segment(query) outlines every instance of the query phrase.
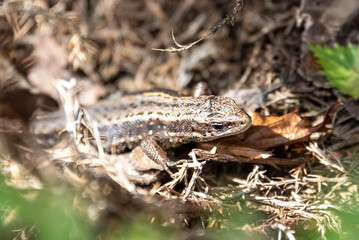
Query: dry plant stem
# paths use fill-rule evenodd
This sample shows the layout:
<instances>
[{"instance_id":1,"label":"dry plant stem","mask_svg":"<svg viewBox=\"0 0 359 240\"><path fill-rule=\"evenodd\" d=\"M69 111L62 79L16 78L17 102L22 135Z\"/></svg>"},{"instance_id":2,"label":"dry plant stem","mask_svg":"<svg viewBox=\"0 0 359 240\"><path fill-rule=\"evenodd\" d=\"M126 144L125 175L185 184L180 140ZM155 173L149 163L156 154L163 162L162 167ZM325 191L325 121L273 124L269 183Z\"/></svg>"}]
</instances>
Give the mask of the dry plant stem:
<instances>
[{"instance_id":1,"label":"dry plant stem","mask_svg":"<svg viewBox=\"0 0 359 240\"><path fill-rule=\"evenodd\" d=\"M66 131L74 136L75 136L76 132L76 120L78 117L80 106L79 107L79 102L76 96L76 94L80 91L80 87L77 86L77 81L73 78L69 80L71 81L61 80L63 79L58 79L53 83L55 86L58 92L61 99L64 110L66 117Z\"/></svg>"},{"instance_id":2,"label":"dry plant stem","mask_svg":"<svg viewBox=\"0 0 359 240\"><path fill-rule=\"evenodd\" d=\"M195 183L197 179L202 171L202 169L203 165L197 161L197 160L196 156L194 152L191 152L190 155L194 163L194 171L192 175L192 177L187 187L186 188L185 193L183 197L183 200L186 200L193 189Z\"/></svg>"},{"instance_id":3,"label":"dry plant stem","mask_svg":"<svg viewBox=\"0 0 359 240\"><path fill-rule=\"evenodd\" d=\"M288 240L295 240L294 232L295 234L295 232L289 228L289 227L279 223L276 223L271 225L271 226L273 229L277 229L279 230L278 233L278 238L279 240L282 239L282 232L284 232L286 237L287 237Z\"/></svg>"},{"instance_id":4,"label":"dry plant stem","mask_svg":"<svg viewBox=\"0 0 359 240\"><path fill-rule=\"evenodd\" d=\"M158 187L157 193L164 196L167 196L168 192L175 192L174 190L173 190L175 186L183 180L187 173L187 168L183 166L183 167L180 168L180 170L172 175L173 179L173 180L164 184L159 188ZM181 195L180 194L176 192L176 196L177 195Z\"/></svg>"},{"instance_id":5,"label":"dry plant stem","mask_svg":"<svg viewBox=\"0 0 359 240\"><path fill-rule=\"evenodd\" d=\"M194 152L198 158L205 159L206 161L225 162L249 163L263 164L268 165L275 167L277 167L277 165L292 166L297 166L304 163L305 162L310 160L310 158L304 158L306 157L294 159L286 159L271 157L263 159L251 159L246 157L238 156L234 156L226 154L214 154L208 151L200 149L193 149L192 152Z\"/></svg>"},{"instance_id":6,"label":"dry plant stem","mask_svg":"<svg viewBox=\"0 0 359 240\"><path fill-rule=\"evenodd\" d=\"M335 158L333 159L328 156L323 150L319 148L317 143L311 142L310 141L309 146L306 147L308 151L312 152L314 155L319 161L319 162L328 167L330 167L338 170L341 172L345 173L346 171L339 160L340 159Z\"/></svg>"},{"instance_id":7,"label":"dry plant stem","mask_svg":"<svg viewBox=\"0 0 359 240\"><path fill-rule=\"evenodd\" d=\"M14 40L17 41L26 35L27 33L35 23L39 25L45 22L51 24L62 26L66 26L66 30L69 31L72 37L68 42L69 55L68 58L72 64L75 71L77 70L81 63L90 63L93 56L97 53L97 49L93 43L88 41L81 32L76 23L75 25L73 19L68 18L60 13L58 10L62 8L61 4L59 9L55 9L59 6L56 5L50 9L46 9L33 5L30 1L9 3L9 1L5 1L0 7L0 16L5 15L14 32ZM17 16L18 12L21 16ZM28 19L31 18L31 21Z\"/></svg>"},{"instance_id":8,"label":"dry plant stem","mask_svg":"<svg viewBox=\"0 0 359 240\"><path fill-rule=\"evenodd\" d=\"M202 41L209 36L214 34L222 27L227 24L235 25L234 24L234 22L236 18L236 14L241 10L242 10L243 4L243 0L236 0L237 3L232 12L225 18L219 23L211 28L209 32L203 37L191 43L184 45L179 44L175 39L173 29L171 35L172 35L172 39L177 47L178 48L173 47L165 48L167 49L162 49L152 48L152 50L159 51L169 52L171 53L180 52L188 49L200 42Z\"/></svg>"},{"instance_id":9,"label":"dry plant stem","mask_svg":"<svg viewBox=\"0 0 359 240\"><path fill-rule=\"evenodd\" d=\"M325 232L328 227L333 230L339 233L341 232L340 219L329 209L336 209L340 210L341 206L339 206L327 201L327 199L332 198L338 190L351 180L346 177L327 178L319 175L309 175L300 179L291 179L281 178L278 182L267 177L264 171L259 170L259 166L255 166L253 170L248 176L247 180L232 179L234 182L238 182L239 186L232 188L217 188L213 189L222 201L241 198L241 196L248 200L256 201L262 204L257 206L263 211L272 214L270 226L275 229L277 228L286 233L287 238L293 237L293 233L290 227L285 223L294 218L298 221L311 219L316 221L320 233L324 236ZM322 185L327 187L328 183L337 183L328 194L322 195ZM271 194L276 189L282 191L281 195ZM313 196L313 191L318 193L319 197ZM298 182L300 187L295 187ZM223 191L222 195L219 191ZM278 226L279 222L282 226Z\"/></svg>"},{"instance_id":10,"label":"dry plant stem","mask_svg":"<svg viewBox=\"0 0 359 240\"><path fill-rule=\"evenodd\" d=\"M35 18L38 15L42 16L46 19L51 20L55 22L60 22L68 27L68 28L73 35L80 35L80 32L76 25L67 19L56 13L55 11L43 9L43 8L18 2L13 3L9 3L9 1L5 1L3 5L0 8L0 16L5 14L14 28L15 33L23 37L26 33L25 31L22 35L17 33L21 32L20 26L22 25L18 23L17 20L10 16L11 13L24 13L27 18L31 17Z\"/></svg>"},{"instance_id":11,"label":"dry plant stem","mask_svg":"<svg viewBox=\"0 0 359 240\"><path fill-rule=\"evenodd\" d=\"M206 186L208 192L208 187L203 179L199 175L201 174L203 166L206 162L198 162L196 156L192 153L190 153L190 157L192 158L192 162L188 162L188 160L181 160L180 162L181 164L176 166L179 168L179 171L172 175L172 180L164 184L157 189L157 193L167 197L171 197L171 193L175 195L185 201L189 198L189 196L193 194L198 196L202 193L193 193L193 189L195 186L197 179ZM174 190L175 187L183 181L186 187L181 194ZM187 180L189 174L188 173L192 167L193 171L190 181Z\"/></svg>"}]
</instances>

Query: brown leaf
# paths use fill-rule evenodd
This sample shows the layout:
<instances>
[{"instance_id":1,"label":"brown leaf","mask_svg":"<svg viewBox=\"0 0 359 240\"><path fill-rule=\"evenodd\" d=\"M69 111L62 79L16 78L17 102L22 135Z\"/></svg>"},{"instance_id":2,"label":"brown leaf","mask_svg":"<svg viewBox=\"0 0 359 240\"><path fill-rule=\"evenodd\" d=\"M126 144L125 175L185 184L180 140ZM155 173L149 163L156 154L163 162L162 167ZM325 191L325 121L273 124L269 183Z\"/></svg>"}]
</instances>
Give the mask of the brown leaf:
<instances>
[{"instance_id":1,"label":"brown leaf","mask_svg":"<svg viewBox=\"0 0 359 240\"><path fill-rule=\"evenodd\" d=\"M246 143L255 148L261 149L265 149L290 143L290 142L307 141L311 133L311 124L308 120L301 118L298 112L294 110L294 112L281 116L276 117L274 116L264 117L254 112L252 115L253 125L246 133L245 143Z\"/></svg>"},{"instance_id":2,"label":"brown leaf","mask_svg":"<svg viewBox=\"0 0 359 240\"><path fill-rule=\"evenodd\" d=\"M311 123L306 119L301 117L297 111L281 116L261 116L255 112L251 114L253 123L252 127L242 134L237 135L205 143L199 143L198 146L206 150L209 150L215 147L217 148L216 153L238 156L244 156L253 159L262 159L272 157L272 153L264 150L283 145L308 141L312 133L320 131L321 132L326 132L331 128L327 125L332 123L335 113L342 104L341 100L338 99L337 103L329 109L321 123L313 127Z\"/></svg>"},{"instance_id":3,"label":"brown leaf","mask_svg":"<svg viewBox=\"0 0 359 240\"><path fill-rule=\"evenodd\" d=\"M197 158L201 159L202 158L207 160L208 161L222 162L226 163L227 162L248 163L253 163L270 165L274 167L283 166L297 166L304 163L305 162L311 160L306 157L302 158L295 158L291 159L283 158L278 158L274 157L255 159L251 159L247 157L239 156L235 156L227 154L214 154L202 149L193 149L192 151L196 154Z\"/></svg>"},{"instance_id":4,"label":"brown leaf","mask_svg":"<svg viewBox=\"0 0 359 240\"><path fill-rule=\"evenodd\" d=\"M261 116L254 112L252 117L253 121L253 125L245 134L245 138L244 142L258 149L266 149L282 145L308 141L311 134L318 131L325 132L330 129L327 125L332 123L336 111L342 104L341 100L339 99L336 104L329 109L323 121L319 124L313 127L311 123L306 119L301 117L297 110L286 115L277 117L272 116L266 117Z\"/></svg>"}]
</instances>

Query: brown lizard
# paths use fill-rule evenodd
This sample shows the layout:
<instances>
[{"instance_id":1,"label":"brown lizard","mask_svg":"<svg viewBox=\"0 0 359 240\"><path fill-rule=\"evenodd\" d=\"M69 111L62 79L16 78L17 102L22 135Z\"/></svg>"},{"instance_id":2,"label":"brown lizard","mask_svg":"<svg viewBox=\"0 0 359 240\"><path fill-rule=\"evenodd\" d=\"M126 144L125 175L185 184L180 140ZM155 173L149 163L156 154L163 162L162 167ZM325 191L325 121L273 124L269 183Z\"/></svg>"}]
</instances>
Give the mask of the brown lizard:
<instances>
[{"instance_id":1,"label":"brown lizard","mask_svg":"<svg viewBox=\"0 0 359 240\"><path fill-rule=\"evenodd\" d=\"M230 98L210 95L194 97L182 96L173 92L150 91L120 97L116 99L104 101L95 106L86 108L90 122L96 123L103 148L107 153L120 153L139 146L150 159L160 164L166 168L171 165L166 153L165 149L178 146L192 141L197 142L204 142L227 136L238 134L248 129L251 125L251 117ZM66 123L64 111L57 111L34 119L31 124L32 131L37 135L52 134L64 128ZM91 143L96 145L96 140L92 137Z\"/></svg>"}]
</instances>

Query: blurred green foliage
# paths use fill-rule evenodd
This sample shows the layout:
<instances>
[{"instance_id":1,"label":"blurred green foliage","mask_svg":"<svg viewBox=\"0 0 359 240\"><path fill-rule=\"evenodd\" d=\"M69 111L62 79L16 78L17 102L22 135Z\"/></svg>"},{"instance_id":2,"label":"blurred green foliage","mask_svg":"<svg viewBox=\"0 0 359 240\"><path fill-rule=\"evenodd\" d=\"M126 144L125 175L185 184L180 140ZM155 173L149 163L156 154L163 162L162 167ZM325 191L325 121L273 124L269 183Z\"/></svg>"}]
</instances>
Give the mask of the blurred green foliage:
<instances>
[{"instance_id":1,"label":"blurred green foliage","mask_svg":"<svg viewBox=\"0 0 359 240\"><path fill-rule=\"evenodd\" d=\"M162 226L160 218L152 218L158 214L154 212L140 212L121 220L104 221L100 219L96 224L88 219L87 214L74 207L75 192L68 189L64 186L59 186L55 188L39 190L20 190L6 185L0 173L0 239L13 239L24 230L28 239L49 239L53 240L76 239L127 239L135 240L150 239L185 239L189 238L218 240L223 239L267 239L264 235L259 232L244 228L242 226L256 226L267 221L267 215L250 209L244 209L240 211L233 209L224 214L209 212L203 214L201 219L208 224L213 220L217 222L224 222L228 229L216 224L202 232L195 232L200 227L197 222L192 223L193 228L184 229L180 223L171 224L167 227ZM357 206L343 204L340 211L332 209L342 222L343 235L332 231L328 228L325 235L327 239L357 239L359 232L359 211ZM321 239L320 234L317 230L316 223L315 222L302 229L296 229L295 235L297 239ZM278 234L278 229L271 229L270 237ZM151 223L151 218L156 219ZM245 206L243 201L241 205Z\"/></svg>"},{"instance_id":2,"label":"blurred green foliage","mask_svg":"<svg viewBox=\"0 0 359 240\"><path fill-rule=\"evenodd\" d=\"M341 92L349 95L355 98L359 98L359 50L358 46L352 45L350 42L347 47L340 46L336 43L332 49L328 46L319 46L309 45L310 50L314 53L323 69L322 73L327 76L329 80L328 84L336 88Z\"/></svg>"},{"instance_id":3,"label":"blurred green foliage","mask_svg":"<svg viewBox=\"0 0 359 240\"><path fill-rule=\"evenodd\" d=\"M119 224L117 229L110 231L109 230L103 239L110 240L125 240L129 239L134 240L144 240L142 239L151 240L165 240L174 239L172 240L180 239L181 234L176 234L176 230L171 227L165 227L161 226L157 221L152 224L150 222L151 217L150 217L149 213L143 213L138 215L134 215L133 218L127 220L121 224Z\"/></svg>"},{"instance_id":4,"label":"blurred green foliage","mask_svg":"<svg viewBox=\"0 0 359 240\"><path fill-rule=\"evenodd\" d=\"M56 194L47 190L19 190L6 185L1 177L0 179L0 233L1 239L13 239L18 233L13 230L26 230L33 229L32 233L28 232L26 236L30 235L37 239L51 239L55 240L72 239L91 239L94 235L94 228L89 222L85 216L80 215L78 211L74 209L71 199L69 194L65 192Z\"/></svg>"},{"instance_id":5,"label":"blurred green foliage","mask_svg":"<svg viewBox=\"0 0 359 240\"><path fill-rule=\"evenodd\" d=\"M74 201L75 192L70 190L64 186L58 186L47 189L39 190L20 190L6 185L0 172L0 239L13 239L24 231L26 236L30 239L59 240L74 239L135 239L178 239L172 228L165 228L156 223L151 224L148 215L134 215L132 219L128 219L124 222L118 223L113 226L108 226L100 221L97 226L87 218L87 214L74 207Z\"/></svg>"}]
</instances>

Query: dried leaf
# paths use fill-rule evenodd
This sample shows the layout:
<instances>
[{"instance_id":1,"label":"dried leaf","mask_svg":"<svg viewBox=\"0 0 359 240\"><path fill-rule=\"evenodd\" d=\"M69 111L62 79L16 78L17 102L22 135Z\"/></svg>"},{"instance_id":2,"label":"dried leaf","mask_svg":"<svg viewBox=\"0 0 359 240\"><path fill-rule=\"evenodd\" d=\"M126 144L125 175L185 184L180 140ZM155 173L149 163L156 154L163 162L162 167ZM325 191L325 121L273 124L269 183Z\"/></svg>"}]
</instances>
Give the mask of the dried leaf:
<instances>
[{"instance_id":1,"label":"dried leaf","mask_svg":"<svg viewBox=\"0 0 359 240\"><path fill-rule=\"evenodd\" d=\"M267 117L261 116L256 113L252 113L253 127L246 132L246 136L245 143L246 143L256 148L265 149L290 143L290 142L305 141L309 139L310 131L311 124L308 120L301 118L298 112L294 110L294 112L287 114L283 116L271 116Z\"/></svg>"},{"instance_id":2,"label":"dried leaf","mask_svg":"<svg viewBox=\"0 0 359 240\"><path fill-rule=\"evenodd\" d=\"M292 166L297 166L304 163L304 162L310 160L306 158L291 158L293 159L279 158L274 157L255 159L251 159L247 157L239 156L235 156L227 154L214 154L205 150L199 149L194 149L192 150L199 159L202 158L207 160L208 161L222 162L227 163L227 162L248 163L253 163L270 165L274 167L277 167L277 165Z\"/></svg>"},{"instance_id":3,"label":"dried leaf","mask_svg":"<svg viewBox=\"0 0 359 240\"><path fill-rule=\"evenodd\" d=\"M328 124L332 123L336 111L342 104L341 100L338 100L336 104L328 110L324 119L321 123L313 127L307 119L301 117L297 111L281 116L276 117L274 116L265 117L261 116L254 112L252 116L253 122L253 126L245 134L246 136L244 142L258 149L266 149L286 144L291 144L299 142L304 142L308 140L311 134L318 131L325 132L329 130Z\"/></svg>"},{"instance_id":4,"label":"dried leaf","mask_svg":"<svg viewBox=\"0 0 359 240\"><path fill-rule=\"evenodd\" d=\"M216 146L217 150L216 153L238 156L244 156L253 159L264 159L272 156L271 152L263 151L264 150L283 145L308 141L312 133L317 132L326 132L331 128L327 125L332 123L335 113L342 104L340 99L329 109L321 123L313 127L311 123L306 119L301 117L297 111L281 116L271 116L265 117L253 112L252 115L253 126L245 133L205 143L198 144L199 147L208 150Z\"/></svg>"}]
</instances>

